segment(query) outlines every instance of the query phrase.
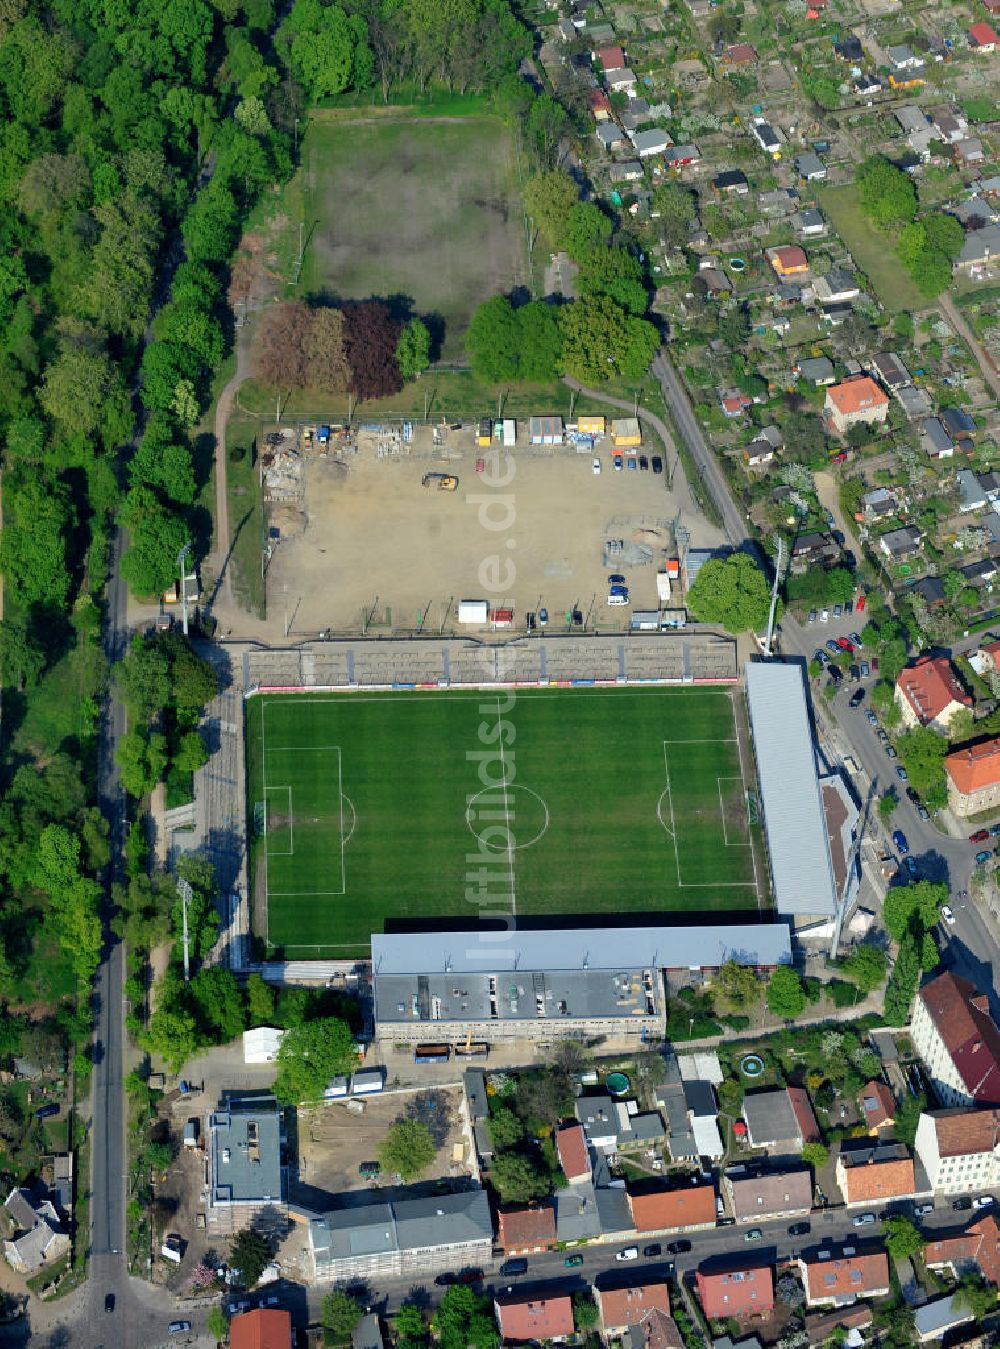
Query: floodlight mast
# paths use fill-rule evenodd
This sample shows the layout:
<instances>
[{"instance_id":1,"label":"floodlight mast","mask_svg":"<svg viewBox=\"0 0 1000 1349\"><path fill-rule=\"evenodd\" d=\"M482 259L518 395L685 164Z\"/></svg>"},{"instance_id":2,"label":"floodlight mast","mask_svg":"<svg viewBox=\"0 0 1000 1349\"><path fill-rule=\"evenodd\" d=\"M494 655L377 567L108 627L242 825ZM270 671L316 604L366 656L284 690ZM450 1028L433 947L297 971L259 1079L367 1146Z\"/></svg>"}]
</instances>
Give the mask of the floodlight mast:
<instances>
[{"instance_id":1,"label":"floodlight mast","mask_svg":"<svg viewBox=\"0 0 1000 1349\"><path fill-rule=\"evenodd\" d=\"M763 650L763 654L769 658L772 654L772 648L774 625L779 584L781 580L785 548L784 540L780 534L777 540L778 550L768 618L767 630Z\"/></svg>"}]
</instances>

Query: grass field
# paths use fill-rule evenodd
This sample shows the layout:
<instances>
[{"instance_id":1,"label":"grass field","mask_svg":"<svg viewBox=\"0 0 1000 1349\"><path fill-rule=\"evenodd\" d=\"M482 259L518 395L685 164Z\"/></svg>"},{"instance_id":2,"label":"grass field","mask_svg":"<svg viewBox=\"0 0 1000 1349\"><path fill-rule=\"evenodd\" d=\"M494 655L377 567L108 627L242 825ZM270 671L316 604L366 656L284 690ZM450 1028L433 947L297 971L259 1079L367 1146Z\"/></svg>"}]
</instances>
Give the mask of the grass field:
<instances>
[{"instance_id":1,"label":"grass field","mask_svg":"<svg viewBox=\"0 0 1000 1349\"><path fill-rule=\"evenodd\" d=\"M489 296L527 282L526 248L514 150L507 130L497 119L486 116L427 116L403 107L365 111L320 110L311 117L302 148L302 168L285 188L276 210L283 224L276 241L279 274L293 275L301 222L307 239L299 293L327 293L342 299L400 295L410 299L414 311L443 321L445 359L463 355L462 336L476 305Z\"/></svg>"},{"instance_id":2,"label":"grass field","mask_svg":"<svg viewBox=\"0 0 1000 1349\"><path fill-rule=\"evenodd\" d=\"M893 252L891 240L876 230L860 210L856 185L823 188L817 195L820 206L829 216L834 228L849 249L857 265L865 274L887 310L893 313L919 311L928 308L928 300L919 290Z\"/></svg>"},{"instance_id":3,"label":"grass field","mask_svg":"<svg viewBox=\"0 0 1000 1349\"><path fill-rule=\"evenodd\" d=\"M395 920L451 918L462 924L495 914L537 915L698 911L757 907L758 898L741 754L729 690L606 689L521 690L514 694L472 691L260 696L247 707L249 810L254 826L255 913L266 913L267 943L289 955L349 954L366 948L370 934Z\"/></svg>"}]
</instances>

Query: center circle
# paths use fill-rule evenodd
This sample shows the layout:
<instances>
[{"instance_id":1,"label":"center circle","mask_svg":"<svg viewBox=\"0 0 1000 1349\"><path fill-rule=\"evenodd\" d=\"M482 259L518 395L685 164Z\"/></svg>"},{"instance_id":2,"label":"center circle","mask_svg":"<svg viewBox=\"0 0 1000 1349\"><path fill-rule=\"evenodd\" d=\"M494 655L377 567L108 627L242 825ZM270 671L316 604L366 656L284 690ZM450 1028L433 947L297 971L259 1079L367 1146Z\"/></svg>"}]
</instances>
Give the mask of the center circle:
<instances>
[{"instance_id":1,"label":"center circle","mask_svg":"<svg viewBox=\"0 0 1000 1349\"><path fill-rule=\"evenodd\" d=\"M465 814L466 823L482 850L502 855L510 851L524 850L538 842L548 829L550 821L548 808L542 797L531 788L516 783L505 787L488 787L475 794L468 803Z\"/></svg>"}]
</instances>

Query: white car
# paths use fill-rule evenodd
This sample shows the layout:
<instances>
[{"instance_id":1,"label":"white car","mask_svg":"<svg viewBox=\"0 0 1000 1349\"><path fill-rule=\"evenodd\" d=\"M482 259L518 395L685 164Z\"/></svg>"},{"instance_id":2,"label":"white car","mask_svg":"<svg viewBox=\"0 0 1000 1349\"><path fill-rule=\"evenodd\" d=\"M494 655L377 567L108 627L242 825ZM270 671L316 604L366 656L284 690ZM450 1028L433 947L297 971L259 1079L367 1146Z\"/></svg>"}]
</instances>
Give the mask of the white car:
<instances>
[{"instance_id":1,"label":"white car","mask_svg":"<svg viewBox=\"0 0 1000 1349\"><path fill-rule=\"evenodd\" d=\"M993 1196L989 1195L982 1195L973 1199L972 1209L982 1209L993 1206L994 1202Z\"/></svg>"},{"instance_id":2,"label":"white car","mask_svg":"<svg viewBox=\"0 0 1000 1349\"><path fill-rule=\"evenodd\" d=\"M954 925L956 921L954 913L950 906L946 905L941 905L940 912L942 920L949 925Z\"/></svg>"},{"instance_id":3,"label":"white car","mask_svg":"<svg viewBox=\"0 0 1000 1349\"><path fill-rule=\"evenodd\" d=\"M823 609L820 614L820 623L828 623L829 619L829 609Z\"/></svg>"},{"instance_id":4,"label":"white car","mask_svg":"<svg viewBox=\"0 0 1000 1349\"><path fill-rule=\"evenodd\" d=\"M594 475L601 475L601 460L595 456L592 461L592 471Z\"/></svg>"},{"instance_id":5,"label":"white car","mask_svg":"<svg viewBox=\"0 0 1000 1349\"><path fill-rule=\"evenodd\" d=\"M624 1249L615 1255L615 1260L619 1262L633 1261L639 1259L639 1253L638 1248L633 1246Z\"/></svg>"},{"instance_id":6,"label":"white car","mask_svg":"<svg viewBox=\"0 0 1000 1349\"><path fill-rule=\"evenodd\" d=\"M876 1216L872 1213L864 1213L853 1218L853 1226L860 1227L870 1225L876 1223Z\"/></svg>"}]
</instances>

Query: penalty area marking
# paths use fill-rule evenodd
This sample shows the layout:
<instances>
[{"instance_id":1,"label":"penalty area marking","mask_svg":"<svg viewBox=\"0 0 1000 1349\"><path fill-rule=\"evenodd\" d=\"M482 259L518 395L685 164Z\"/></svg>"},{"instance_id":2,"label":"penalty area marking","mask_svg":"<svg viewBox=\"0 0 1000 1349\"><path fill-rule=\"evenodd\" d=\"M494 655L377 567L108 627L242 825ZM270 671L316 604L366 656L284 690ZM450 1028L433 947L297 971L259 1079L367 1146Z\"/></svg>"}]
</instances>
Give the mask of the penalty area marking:
<instances>
[{"instance_id":1,"label":"penalty area marking","mask_svg":"<svg viewBox=\"0 0 1000 1349\"><path fill-rule=\"evenodd\" d=\"M737 782L739 786L740 794L743 799L743 809L746 810L746 791L742 777L730 775L719 775L717 778L724 843L725 847L747 847L751 846L748 829L746 838L733 841L729 841L726 823L726 813L723 792L723 783Z\"/></svg>"}]
</instances>

